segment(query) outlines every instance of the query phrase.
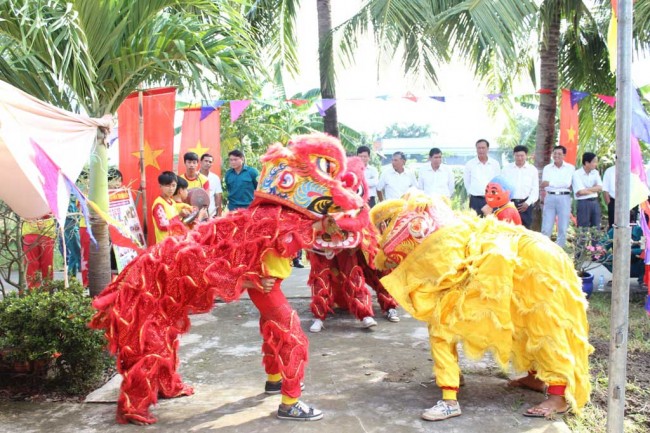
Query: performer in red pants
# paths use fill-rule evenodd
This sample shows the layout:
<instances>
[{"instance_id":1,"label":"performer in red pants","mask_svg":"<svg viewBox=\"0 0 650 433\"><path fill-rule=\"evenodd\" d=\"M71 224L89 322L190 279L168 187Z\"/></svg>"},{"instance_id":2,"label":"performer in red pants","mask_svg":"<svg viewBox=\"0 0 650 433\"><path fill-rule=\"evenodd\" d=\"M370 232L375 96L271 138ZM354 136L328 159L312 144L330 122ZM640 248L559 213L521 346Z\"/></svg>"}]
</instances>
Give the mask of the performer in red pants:
<instances>
[{"instance_id":1,"label":"performer in red pants","mask_svg":"<svg viewBox=\"0 0 650 433\"><path fill-rule=\"evenodd\" d=\"M54 247L56 236L56 224L54 219L47 215L40 219L24 221L22 227L22 248L25 256L26 273L28 285L30 289L39 285L41 279L52 279L53 265Z\"/></svg>"},{"instance_id":2,"label":"performer in red pants","mask_svg":"<svg viewBox=\"0 0 650 433\"><path fill-rule=\"evenodd\" d=\"M364 329L376 326L372 303L372 296L367 285L374 289L382 311L390 322L400 322L397 310L397 303L379 281L380 275L372 265L377 248L378 231L371 224L361 225L367 221L370 207L366 204L359 217L348 223L341 221L340 225L346 232L343 240L353 237L353 233L362 236L358 248L347 248L339 250L332 256L311 252L307 254L311 264L308 283L312 291L311 310L314 316L314 321L310 328L310 332L320 332L324 327L323 323L327 315L333 311L333 305L346 309L360 321ZM367 184L364 173L365 165L359 157L348 158L347 171L343 180L346 187L363 198L364 203L368 202Z\"/></svg>"},{"instance_id":3,"label":"performer in red pants","mask_svg":"<svg viewBox=\"0 0 650 433\"><path fill-rule=\"evenodd\" d=\"M262 159L264 164L253 203L248 208L238 210L199 225L186 234L168 237L134 259L94 301L93 306L98 310L91 323L92 328L105 330L111 352L117 355L117 370L123 377L117 409L117 421L121 423L150 424L157 421L148 408L160 398L193 394L192 388L183 383L178 372L178 336L190 328L189 314L211 311L216 297L228 302L239 299L244 290L248 290L251 299L260 312L260 331L263 337L263 361L267 375L265 393L282 393L282 400L277 412L277 418L308 421L322 419L322 412L298 400L308 356L307 340L300 327L300 321L280 290L280 281L290 273L292 259L300 249L325 247L340 248L338 244L323 241L323 233L335 234L337 227L333 222L355 217L363 205L362 199L344 188L341 178L347 168L343 148L336 139L321 134L294 138L286 148L279 144L272 145ZM359 244L347 241L346 246L354 249Z\"/></svg>"}]
</instances>

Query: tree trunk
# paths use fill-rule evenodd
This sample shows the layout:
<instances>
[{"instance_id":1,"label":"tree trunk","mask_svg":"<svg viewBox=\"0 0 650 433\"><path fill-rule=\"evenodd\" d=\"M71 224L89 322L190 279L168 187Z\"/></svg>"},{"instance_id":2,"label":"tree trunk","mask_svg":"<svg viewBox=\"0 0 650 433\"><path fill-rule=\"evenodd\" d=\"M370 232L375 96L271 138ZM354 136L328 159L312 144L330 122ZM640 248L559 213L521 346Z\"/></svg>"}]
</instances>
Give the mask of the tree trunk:
<instances>
[{"instance_id":1,"label":"tree trunk","mask_svg":"<svg viewBox=\"0 0 650 433\"><path fill-rule=\"evenodd\" d=\"M542 7L550 10L550 19L544 30L540 50L540 85L543 90L540 96L540 103L536 134L535 165L538 170L541 185L541 177L544 166L550 162L550 158L555 142L555 138L558 85L560 24L561 20L559 0L546 0ZM533 215L533 229L539 231L541 226L541 204L535 208ZM540 191L541 198L544 191Z\"/></svg>"},{"instance_id":2,"label":"tree trunk","mask_svg":"<svg viewBox=\"0 0 650 433\"><path fill-rule=\"evenodd\" d=\"M332 27L331 18L331 8L329 0L317 0L318 27L319 41L319 65L320 75L321 97L324 99L335 99L334 69L333 56L333 44L331 32ZM324 132L335 137L339 137L336 103L325 112L324 123Z\"/></svg>"},{"instance_id":3,"label":"tree trunk","mask_svg":"<svg viewBox=\"0 0 650 433\"><path fill-rule=\"evenodd\" d=\"M90 211L90 225L93 235L97 242L96 247L91 241L89 259L89 291L91 296L97 296L109 284L111 279L108 228L107 223L93 211ZM98 205L102 211L108 212L108 161L107 148L104 143L105 133L98 128L97 138L91 154L90 171L89 199Z\"/></svg>"}]
</instances>

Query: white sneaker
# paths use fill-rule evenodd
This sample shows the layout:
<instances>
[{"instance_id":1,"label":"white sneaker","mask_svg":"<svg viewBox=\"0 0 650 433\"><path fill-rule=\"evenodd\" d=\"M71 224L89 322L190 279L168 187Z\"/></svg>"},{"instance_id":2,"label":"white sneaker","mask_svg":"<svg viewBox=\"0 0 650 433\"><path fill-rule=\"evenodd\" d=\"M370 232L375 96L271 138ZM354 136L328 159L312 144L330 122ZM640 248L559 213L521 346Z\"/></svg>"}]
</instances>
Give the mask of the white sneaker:
<instances>
[{"instance_id":1,"label":"white sneaker","mask_svg":"<svg viewBox=\"0 0 650 433\"><path fill-rule=\"evenodd\" d=\"M310 406L303 402L299 401L285 409L281 405L277 412L278 419L304 421L316 421L323 418L323 412Z\"/></svg>"},{"instance_id":2,"label":"white sneaker","mask_svg":"<svg viewBox=\"0 0 650 433\"><path fill-rule=\"evenodd\" d=\"M372 327L377 326L377 322L375 321L373 317L369 316L362 318L362 327L367 329Z\"/></svg>"},{"instance_id":3,"label":"white sneaker","mask_svg":"<svg viewBox=\"0 0 650 433\"><path fill-rule=\"evenodd\" d=\"M456 404L449 404L443 400L439 400L436 405L424 411L421 416L424 419L430 421L438 421L443 420L454 417L461 416L461 411L460 406L457 401Z\"/></svg>"},{"instance_id":4,"label":"white sneaker","mask_svg":"<svg viewBox=\"0 0 650 433\"><path fill-rule=\"evenodd\" d=\"M391 322L399 322L400 320L396 309L395 309L392 308L387 311L386 316L387 320Z\"/></svg>"},{"instance_id":5,"label":"white sneaker","mask_svg":"<svg viewBox=\"0 0 650 433\"><path fill-rule=\"evenodd\" d=\"M310 332L317 333L321 331L324 327L323 325L323 321L320 319L315 319L313 323L310 328L309 327Z\"/></svg>"}]
</instances>

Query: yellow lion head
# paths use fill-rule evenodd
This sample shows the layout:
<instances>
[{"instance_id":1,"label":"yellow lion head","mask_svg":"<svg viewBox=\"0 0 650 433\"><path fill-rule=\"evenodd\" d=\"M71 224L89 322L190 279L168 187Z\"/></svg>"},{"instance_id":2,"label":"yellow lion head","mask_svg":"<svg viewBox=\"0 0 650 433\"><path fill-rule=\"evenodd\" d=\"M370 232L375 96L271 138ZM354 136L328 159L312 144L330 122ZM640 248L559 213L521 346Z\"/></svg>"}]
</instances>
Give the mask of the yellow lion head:
<instances>
[{"instance_id":1,"label":"yellow lion head","mask_svg":"<svg viewBox=\"0 0 650 433\"><path fill-rule=\"evenodd\" d=\"M393 269L429 235L442 227L451 223L454 217L447 198L441 196L435 200L419 191L410 191L402 198L385 201L378 204L370 212L371 221L380 230L379 251L375 259L376 269L385 270Z\"/></svg>"}]
</instances>

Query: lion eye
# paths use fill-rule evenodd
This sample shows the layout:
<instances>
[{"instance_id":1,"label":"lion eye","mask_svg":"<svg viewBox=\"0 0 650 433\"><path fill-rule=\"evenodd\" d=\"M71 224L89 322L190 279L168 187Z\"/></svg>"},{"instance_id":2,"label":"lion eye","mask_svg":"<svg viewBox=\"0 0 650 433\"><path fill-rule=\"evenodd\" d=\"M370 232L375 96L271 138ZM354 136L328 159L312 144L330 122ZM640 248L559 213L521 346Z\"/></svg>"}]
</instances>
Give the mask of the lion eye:
<instances>
[{"instance_id":1,"label":"lion eye","mask_svg":"<svg viewBox=\"0 0 650 433\"><path fill-rule=\"evenodd\" d=\"M322 157L317 157L316 162L316 166L319 171L323 174L329 177L331 177L333 173L335 166L329 159Z\"/></svg>"},{"instance_id":2,"label":"lion eye","mask_svg":"<svg viewBox=\"0 0 650 433\"><path fill-rule=\"evenodd\" d=\"M286 171L280 175L279 184L278 182L278 187L285 190L290 189L294 186L295 182L295 179L292 173Z\"/></svg>"}]
</instances>

